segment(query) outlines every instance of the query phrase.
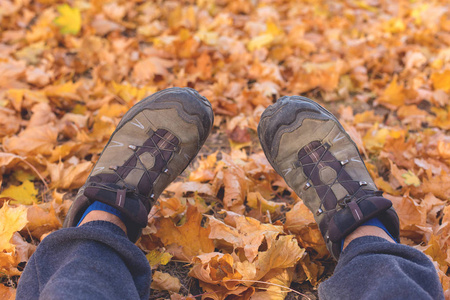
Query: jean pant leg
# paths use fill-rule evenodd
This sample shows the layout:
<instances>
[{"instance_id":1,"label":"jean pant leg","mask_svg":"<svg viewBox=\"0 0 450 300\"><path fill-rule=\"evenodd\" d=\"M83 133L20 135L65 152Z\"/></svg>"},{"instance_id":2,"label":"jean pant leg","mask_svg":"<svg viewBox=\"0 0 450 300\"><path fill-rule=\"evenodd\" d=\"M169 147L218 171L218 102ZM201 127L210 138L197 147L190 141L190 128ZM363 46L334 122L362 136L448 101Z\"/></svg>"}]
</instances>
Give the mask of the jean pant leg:
<instances>
[{"instance_id":1,"label":"jean pant leg","mask_svg":"<svg viewBox=\"0 0 450 300\"><path fill-rule=\"evenodd\" d=\"M16 299L148 299L149 295L151 279L151 269L145 256L137 246L130 242L122 230L114 224L104 221L93 221L76 228L66 228L55 232L44 239L30 259L19 281Z\"/></svg>"},{"instance_id":2,"label":"jean pant leg","mask_svg":"<svg viewBox=\"0 0 450 300\"><path fill-rule=\"evenodd\" d=\"M319 299L326 299L433 299L444 299L442 287L434 266L427 256L414 248L404 245L391 243L384 239L372 236L354 239L342 253L333 275L319 286Z\"/></svg>"}]
</instances>

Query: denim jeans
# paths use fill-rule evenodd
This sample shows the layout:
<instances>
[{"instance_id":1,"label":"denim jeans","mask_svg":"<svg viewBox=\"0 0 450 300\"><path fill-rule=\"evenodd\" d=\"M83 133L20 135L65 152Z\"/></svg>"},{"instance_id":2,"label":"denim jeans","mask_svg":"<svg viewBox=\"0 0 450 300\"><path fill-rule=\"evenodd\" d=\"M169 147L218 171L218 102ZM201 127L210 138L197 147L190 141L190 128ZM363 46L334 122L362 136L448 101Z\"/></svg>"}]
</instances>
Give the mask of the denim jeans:
<instances>
[{"instance_id":1,"label":"denim jeans","mask_svg":"<svg viewBox=\"0 0 450 300\"><path fill-rule=\"evenodd\" d=\"M151 272L149 264L141 250L129 241L121 229L112 223L101 221L94 221L77 228L66 228L53 233L44 239L30 259L20 279L16 299L149 299ZM341 255L333 276L319 286L319 298L325 299L444 299L442 288L432 262L421 252L411 247L399 244L394 244L377 237L361 237L351 242Z\"/></svg>"}]
</instances>

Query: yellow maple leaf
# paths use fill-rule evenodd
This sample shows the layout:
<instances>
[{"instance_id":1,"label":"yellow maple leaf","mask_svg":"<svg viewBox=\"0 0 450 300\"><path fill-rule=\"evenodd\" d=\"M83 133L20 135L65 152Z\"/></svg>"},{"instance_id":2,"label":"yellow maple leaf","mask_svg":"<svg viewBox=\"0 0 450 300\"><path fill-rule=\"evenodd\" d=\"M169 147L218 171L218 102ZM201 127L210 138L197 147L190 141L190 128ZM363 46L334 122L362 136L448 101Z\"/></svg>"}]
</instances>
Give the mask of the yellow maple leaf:
<instances>
[{"instance_id":1,"label":"yellow maple leaf","mask_svg":"<svg viewBox=\"0 0 450 300\"><path fill-rule=\"evenodd\" d=\"M419 178L413 172L409 170L407 173L402 174L402 176L404 180L405 184L410 185L412 185L416 187L420 186L421 182Z\"/></svg>"},{"instance_id":2,"label":"yellow maple leaf","mask_svg":"<svg viewBox=\"0 0 450 300\"><path fill-rule=\"evenodd\" d=\"M165 265L170 261L173 256L169 253L165 252L161 252L157 250L153 250L146 254L147 261L148 260L150 265L152 268L156 267L161 264L161 265Z\"/></svg>"},{"instance_id":3,"label":"yellow maple leaf","mask_svg":"<svg viewBox=\"0 0 450 300\"><path fill-rule=\"evenodd\" d=\"M68 4L64 4L57 7L57 9L60 14L54 21L56 25L60 27L60 32L63 34L74 34L74 35L78 34L81 28L81 16L79 8L71 8Z\"/></svg>"},{"instance_id":4,"label":"yellow maple leaf","mask_svg":"<svg viewBox=\"0 0 450 300\"><path fill-rule=\"evenodd\" d=\"M24 206L14 207L16 208L11 207L7 204L4 204L0 211L0 252L5 251L10 252L14 250L14 245L10 243L10 241L14 233L24 228L27 223L27 208Z\"/></svg>"},{"instance_id":5,"label":"yellow maple leaf","mask_svg":"<svg viewBox=\"0 0 450 300\"><path fill-rule=\"evenodd\" d=\"M7 188L0 194L0 198L5 197L15 199L10 203L18 203L26 205L30 205L37 201L36 197L38 192L31 181L25 180L21 185L17 186L12 185Z\"/></svg>"},{"instance_id":6,"label":"yellow maple leaf","mask_svg":"<svg viewBox=\"0 0 450 300\"><path fill-rule=\"evenodd\" d=\"M378 100L380 103L389 106L396 108L404 104L406 98L404 89L403 85L399 84L398 83L398 79L397 75L395 75L391 83L388 85L383 94Z\"/></svg>"},{"instance_id":7,"label":"yellow maple leaf","mask_svg":"<svg viewBox=\"0 0 450 300\"><path fill-rule=\"evenodd\" d=\"M129 102L132 100L140 100L147 96L156 92L156 87L146 87L138 88L134 86L127 84L123 84L117 83L114 81L112 81L111 86L111 91L118 96L127 102Z\"/></svg>"},{"instance_id":8,"label":"yellow maple leaf","mask_svg":"<svg viewBox=\"0 0 450 300\"><path fill-rule=\"evenodd\" d=\"M433 73L431 76L431 80L435 89L437 90L440 89L445 91L446 92L450 92L450 69L439 73Z\"/></svg>"}]
</instances>

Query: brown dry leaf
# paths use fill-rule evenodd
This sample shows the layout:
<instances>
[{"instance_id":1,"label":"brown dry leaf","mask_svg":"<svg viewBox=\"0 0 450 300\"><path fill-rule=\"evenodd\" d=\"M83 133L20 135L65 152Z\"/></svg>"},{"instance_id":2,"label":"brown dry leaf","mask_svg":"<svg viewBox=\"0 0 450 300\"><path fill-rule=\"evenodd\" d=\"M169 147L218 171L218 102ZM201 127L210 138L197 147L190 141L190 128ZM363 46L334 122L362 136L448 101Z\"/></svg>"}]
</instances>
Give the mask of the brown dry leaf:
<instances>
[{"instance_id":1,"label":"brown dry leaf","mask_svg":"<svg viewBox=\"0 0 450 300\"><path fill-rule=\"evenodd\" d=\"M139 61L134 67L132 75L135 80L139 82L148 82L148 80L153 80L156 75L166 76L169 74L168 69L174 65L174 63L168 60L163 59L158 57L150 57Z\"/></svg>"},{"instance_id":2,"label":"brown dry leaf","mask_svg":"<svg viewBox=\"0 0 450 300\"><path fill-rule=\"evenodd\" d=\"M215 194L212 189L211 185L207 183L204 183L189 181L187 182L174 182L169 185L170 186L166 188L167 191L172 192L173 192L175 197L181 197L186 196L187 193L194 193L206 195L213 195Z\"/></svg>"},{"instance_id":3,"label":"brown dry leaf","mask_svg":"<svg viewBox=\"0 0 450 300\"><path fill-rule=\"evenodd\" d=\"M258 291L250 298L253 300L283 300L287 295L289 291L288 289L292 281L294 274L294 268L289 268L285 269L281 268L279 269L273 269L260 280L263 282L267 282L267 285L259 284L259 289L264 290L260 292Z\"/></svg>"},{"instance_id":4,"label":"brown dry leaf","mask_svg":"<svg viewBox=\"0 0 450 300\"><path fill-rule=\"evenodd\" d=\"M387 199L391 200L400 220L400 228L402 232L401 235L407 237L411 236L415 236L415 231L420 232L429 225L426 224L427 216L426 206L418 204L416 200L406 194L402 197L397 197L386 194L384 195Z\"/></svg>"},{"instance_id":5,"label":"brown dry leaf","mask_svg":"<svg viewBox=\"0 0 450 300\"><path fill-rule=\"evenodd\" d=\"M441 237L434 235L433 234L427 244L422 251L426 254L430 256L434 261L438 263L439 267L442 271L442 272L446 273L448 269L448 264L447 259L448 261L447 253L446 248L447 250L447 245L443 245L441 241L440 243Z\"/></svg>"},{"instance_id":6,"label":"brown dry leaf","mask_svg":"<svg viewBox=\"0 0 450 300\"><path fill-rule=\"evenodd\" d=\"M25 241L21 235L17 232L15 232L11 240L11 242L15 247L16 255L18 263L19 262L28 262L29 259L34 252L35 252L36 246L32 244Z\"/></svg>"},{"instance_id":7,"label":"brown dry leaf","mask_svg":"<svg viewBox=\"0 0 450 300\"><path fill-rule=\"evenodd\" d=\"M10 138L5 138L3 144L4 148L9 152L25 156L26 155L36 155L40 154L45 155L51 155L53 150L56 145L57 141L58 130L54 126L50 124L34 127L30 127L20 132L18 136L14 136Z\"/></svg>"},{"instance_id":8,"label":"brown dry leaf","mask_svg":"<svg viewBox=\"0 0 450 300\"><path fill-rule=\"evenodd\" d=\"M311 212L302 201L295 203L293 208L286 213L286 217L285 226L286 230L293 233L298 233L305 227L310 225L315 224L314 216Z\"/></svg>"},{"instance_id":9,"label":"brown dry leaf","mask_svg":"<svg viewBox=\"0 0 450 300\"><path fill-rule=\"evenodd\" d=\"M239 281L243 276L234 268L235 262L233 258L230 254L225 254L214 252L200 255L193 258L193 267L189 273L189 275L198 279L202 282L221 285L229 289L233 289L241 282Z\"/></svg>"},{"instance_id":10,"label":"brown dry leaf","mask_svg":"<svg viewBox=\"0 0 450 300\"><path fill-rule=\"evenodd\" d=\"M270 270L275 269L282 268L284 269L292 267L300 260L305 252L305 249L300 248L294 236L290 235L283 236L279 236L275 241L274 239L271 244L268 241L269 246L267 251L261 252L258 253L256 272L255 279L258 280L265 276Z\"/></svg>"},{"instance_id":11,"label":"brown dry leaf","mask_svg":"<svg viewBox=\"0 0 450 300\"><path fill-rule=\"evenodd\" d=\"M214 179L216 173L214 170L216 165L217 159L217 152L214 153L209 155L206 158L198 160L198 167L189 174L189 180L192 181L200 181L198 182L210 181Z\"/></svg>"},{"instance_id":12,"label":"brown dry leaf","mask_svg":"<svg viewBox=\"0 0 450 300\"><path fill-rule=\"evenodd\" d=\"M223 180L223 184L225 192L223 200L225 209L241 214L245 211L244 200L247 192L248 180L243 169L235 163L232 157L228 155L223 153L222 161L226 162L223 166L221 171Z\"/></svg>"},{"instance_id":13,"label":"brown dry leaf","mask_svg":"<svg viewBox=\"0 0 450 300\"><path fill-rule=\"evenodd\" d=\"M158 204L161 215L166 218L173 217L184 212L186 208L186 204L182 202L180 198L176 197L170 197L172 198L163 199L159 199Z\"/></svg>"},{"instance_id":14,"label":"brown dry leaf","mask_svg":"<svg viewBox=\"0 0 450 300\"><path fill-rule=\"evenodd\" d=\"M265 238L268 242L283 232L282 226L276 226L269 224L261 224L258 220L240 215L227 213L233 217L234 227L226 224L218 220L212 216L209 216L210 226L211 231L209 235L209 239L217 239L224 240L235 248L242 248L247 259L252 262L258 254L258 249Z\"/></svg>"},{"instance_id":15,"label":"brown dry leaf","mask_svg":"<svg viewBox=\"0 0 450 300\"><path fill-rule=\"evenodd\" d=\"M322 274L325 269L326 268L319 263L317 263L311 262L311 259L309 255L304 255L300 262L301 267L306 276L306 279L314 286L318 285L318 280L319 278Z\"/></svg>"},{"instance_id":16,"label":"brown dry leaf","mask_svg":"<svg viewBox=\"0 0 450 300\"><path fill-rule=\"evenodd\" d=\"M19 130L20 126L20 122L18 122L17 118L16 113L14 110L3 107L0 106L0 137L4 137L5 136L14 134Z\"/></svg>"},{"instance_id":17,"label":"brown dry leaf","mask_svg":"<svg viewBox=\"0 0 450 300\"><path fill-rule=\"evenodd\" d=\"M286 203L282 202L276 202L270 201L266 199L258 192L250 192L247 196L247 205L252 208L258 211L262 214L270 213L272 216L279 215L282 207L286 206Z\"/></svg>"},{"instance_id":18,"label":"brown dry leaf","mask_svg":"<svg viewBox=\"0 0 450 300\"><path fill-rule=\"evenodd\" d=\"M224 300L232 298L245 300L249 300L256 290L252 287L243 286L239 286L234 289L230 290L225 287L210 284L200 281L200 286L206 293L202 296L202 300Z\"/></svg>"},{"instance_id":19,"label":"brown dry leaf","mask_svg":"<svg viewBox=\"0 0 450 300\"><path fill-rule=\"evenodd\" d=\"M428 178L424 178L421 186L421 190L424 194L431 193L440 198L444 200L446 200L450 199L450 175L447 175L449 174L443 172L441 175L435 176L429 176Z\"/></svg>"},{"instance_id":20,"label":"brown dry leaf","mask_svg":"<svg viewBox=\"0 0 450 300\"><path fill-rule=\"evenodd\" d=\"M168 291L178 293L181 287L181 285L180 280L176 277L169 275L171 274L161 272L159 271L155 271L152 276L151 288L154 289L164 291Z\"/></svg>"},{"instance_id":21,"label":"brown dry leaf","mask_svg":"<svg viewBox=\"0 0 450 300\"><path fill-rule=\"evenodd\" d=\"M181 260L189 262L195 256L204 253L212 252L214 249L214 242L208 238L210 232L210 228L205 228L201 226L202 216L194 206L188 205L186 215L186 222L181 226L176 226L171 219L163 219L159 221L158 231L155 235L160 238L164 245L168 246L171 245L176 245L181 247L181 252L174 253L174 257Z\"/></svg>"},{"instance_id":22,"label":"brown dry leaf","mask_svg":"<svg viewBox=\"0 0 450 300\"><path fill-rule=\"evenodd\" d=\"M61 162L57 164L47 163L47 169L50 175L52 182L52 188L69 189L73 189L81 187L85 182L92 168L92 163L87 161L73 165L66 166Z\"/></svg>"},{"instance_id":23,"label":"brown dry leaf","mask_svg":"<svg viewBox=\"0 0 450 300\"><path fill-rule=\"evenodd\" d=\"M27 219L28 221L27 228L33 237L40 239L43 235L47 233L58 229L62 227L62 224L59 218L57 217L56 212L52 204L46 205L48 207L44 208L44 205L34 205L27 209Z\"/></svg>"},{"instance_id":24,"label":"brown dry leaf","mask_svg":"<svg viewBox=\"0 0 450 300\"><path fill-rule=\"evenodd\" d=\"M382 104L385 105L390 108L394 109L404 104L406 96L405 93L404 87L400 84L398 84L398 77L396 74L391 82L384 91L382 95L377 101Z\"/></svg>"},{"instance_id":25,"label":"brown dry leaf","mask_svg":"<svg viewBox=\"0 0 450 300\"><path fill-rule=\"evenodd\" d=\"M442 72L433 73L431 76L431 80L435 89L437 90L439 89L443 90L448 93L449 91L450 93L450 69L449 69Z\"/></svg>"},{"instance_id":26,"label":"brown dry leaf","mask_svg":"<svg viewBox=\"0 0 450 300\"><path fill-rule=\"evenodd\" d=\"M14 300L16 295L16 289L9 287L7 287L2 284L0 284L0 298L4 300Z\"/></svg>"}]
</instances>

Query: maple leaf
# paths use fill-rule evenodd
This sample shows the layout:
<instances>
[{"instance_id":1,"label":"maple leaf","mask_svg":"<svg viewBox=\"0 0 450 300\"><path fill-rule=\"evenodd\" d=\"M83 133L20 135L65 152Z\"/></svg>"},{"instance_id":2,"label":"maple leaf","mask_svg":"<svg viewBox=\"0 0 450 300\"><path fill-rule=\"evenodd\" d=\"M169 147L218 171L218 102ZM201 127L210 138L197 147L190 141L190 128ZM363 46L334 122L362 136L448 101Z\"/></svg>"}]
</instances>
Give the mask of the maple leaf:
<instances>
[{"instance_id":1,"label":"maple leaf","mask_svg":"<svg viewBox=\"0 0 450 300\"><path fill-rule=\"evenodd\" d=\"M161 271L157 271L152 274L152 278L151 287L153 289L173 292L178 293L181 287L181 284L179 279L167 273L159 272Z\"/></svg>"},{"instance_id":2,"label":"maple leaf","mask_svg":"<svg viewBox=\"0 0 450 300\"><path fill-rule=\"evenodd\" d=\"M148 260L151 267L154 268L161 264L161 265L165 265L170 261L173 256L170 254L166 252L161 252L157 250L153 250L146 254L147 261Z\"/></svg>"},{"instance_id":3,"label":"maple leaf","mask_svg":"<svg viewBox=\"0 0 450 300\"><path fill-rule=\"evenodd\" d=\"M26 179L21 185L17 186L12 185L2 191L0 198L4 197L13 199L15 200L10 203L14 204L18 203L26 205L30 205L37 201L36 197L38 192L32 182Z\"/></svg>"},{"instance_id":4,"label":"maple leaf","mask_svg":"<svg viewBox=\"0 0 450 300\"><path fill-rule=\"evenodd\" d=\"M268 273L260 280L262 282L257 286L261 286L264 291L262 292L257 292L253 295L251 299L258 300L283 300L287 295L289 291L289 287L294 277L295 272L294 268L279 268L272 270Z\"/></svg>"},{"instance_id":5,"label":"maple leaf","mask_svg":"<svg viewBox=\"0 0 450 300\"><path fill-rule=\"evenodd\" d=\"M209 234L209 238L214 239L222 239L236 248L242 248L248 260L251 262L255 259L258 254L258 250L264 239L268 240L272 240L271 237L277 236L283 232L282 226L277 226L270 224L261 224L258 220L240 215L228 212L228 222L230 225L230 218L234 224L234 226L230 226L219 220L211 216L208 216L210 223L211 233Z\"/></svg>"},{"instance_id":6,"label":"maple leaf","mask_svg":"<svg viewBox=\"0 0 450 300\"><path fill-rule=\"evenodd\" d=\"M382 104L386 105L389 107L395 108L400 106L404 104L406 97L405 93L404 88L403 86L398 84L398 77L396 74L391 82L384 91L382 95L377 101Z\"/></svg>"},{"instance_id":7,"label":"maple leaf","mask_svg":"<svg viewBox=\"0 0 450 300\"><path fill-rule=\"evenodd\" d=\"M431 76L431 80L435 89L441 89L448 93L449 91L450 93L450 69L449 69L442 72L433 73Z\"/></svg>"},{"instance_id":8,"label":"maple leaf","mask_svg":"<svg viewBox=\"0 0 450 300\"><path fill-rule=\"evenodd\" d=\"M74 35L78 34L81 28L81 16L80 11L77 7L71 8L68 4L64 4L57 7L57 9L60 14L54 21L56 25L60 27L60 32L63 34L74 34Z\"/></svg>"},{"instance_id":9,"label":"maple leaf","mask_svg":"<svg viewBox=\"0 0 450 300\"><path fill-rule=\"evenodd\" d=\"M34 204L29 209L28 207L26 219L28 220L27 227L32 236L36 238L41 239L43 235L45 235L54 230L61 228L62 224L60 219L57 217L55 209L53 205L49 203L44 204L46 205L40 205Z\"/></svg>"},{"instance_id":10,"label":"maple leaf","mask_svg":"<svg viewBox=\"0 0 450 300\"><path fill-rule=\"evenodd\" d=\"M20 263L19 258L15 254L16 245L12 239L15 233L23 228L27 223L27 209L25 206L11 207L6 202L1 209L0 207L0 272L10 276L20 275L20 271L16 268L18 263Z\"/></svg>"},{"instance_id":11,"label":"maple leaf","mask_svg":"<svg viewBox=\"0 0 450 300\"><path fill-rule=\"evenodd\" d=\"M58 129L54 125L50 124L40 126L28 128L20 132L18 136L13 136L9 138L4 139L3 145L8 152L15 153L21 155L33 154L37 155L38 154L47 155L51 154L53 149L57 142Z\"/></svg>"},{"instance_id":12,"label":"maple leaf","mask_svg":"<svg viewBox=\"0 0 450 300\"><path fill-rule=\"evenodd\" d=\"M6 286L2 284L0 284L0 298L6 300L12 300L16 299L16 289L9 287Z\"/></svg>"},{"instance_id":13,"label":"maple leaf","mask_svg":"<svg viewBox=\"0 0 450 300\"><path fill-rule=\"evenodd\" d=\"M404 177L404 182L408 185L412 185L416 187L419 187L421 183L419 178L411 171L410 170L406 173L402 174L403 179Z\"/></svg>"},{"instance_id":14,"label":"maple leaf","mask_svg":"<svg viewBox=\"0 0 450 300\"><path fill-rule=\"evenodd\" d=\"M194 265L189 274L194 277L199 279L203 282L222 285L229 289L234 289L239 283L238 279L242 279L242 275L234 268L235 261L232 255L213 252L210 253L204 254L196 256L193 260Z\"/></svg>"},{"instance_id":15,"label":"maple leaf","mask_svg":"<svg viewBox=\"0 0 450 300\"><path fill-rule=\"evenodd\" d=\"M0 210L0 251L5 251L9 252L14 251L15 246L9 242L12 238L14 233L24 228L27 223L27 208L24 206L12 207L5 203Z\"/></svg>"},{"instance_id":16,"label":"maple leaf","mask_svg":"<svg viewBox=\"0 0 450 300\"><path fill-rule=\"evenodd\" d=\"M181 226L176 226L171 219L163 219L159 221L159 229L155 236L160 238L164 245L168 246L172 245L172 247L177 246L181 247L181 249L172 254L178 259L189 262L193 256L203 253L214 251L214 243L208 237L211 228L205 228L201 226L202 215L200 214L195 206L188 205L186 216L186 222Z\"/></svg>"},{"instance_id":17,"label":"maple leaf","mask_svg":"<svg viewBox=\"0 0 450 300\"><path fill-rule=\"evenodd\" d=\"M256 209L262 212L263 213L268 212L271 214L275 214L275 213L280 211L281 207L286 206L286 203L279 202L281 203L274 202L264 199L260 193L258 192L252 192L247 195L247 205L252 208Z\"/></svg>"}]
</instances>

